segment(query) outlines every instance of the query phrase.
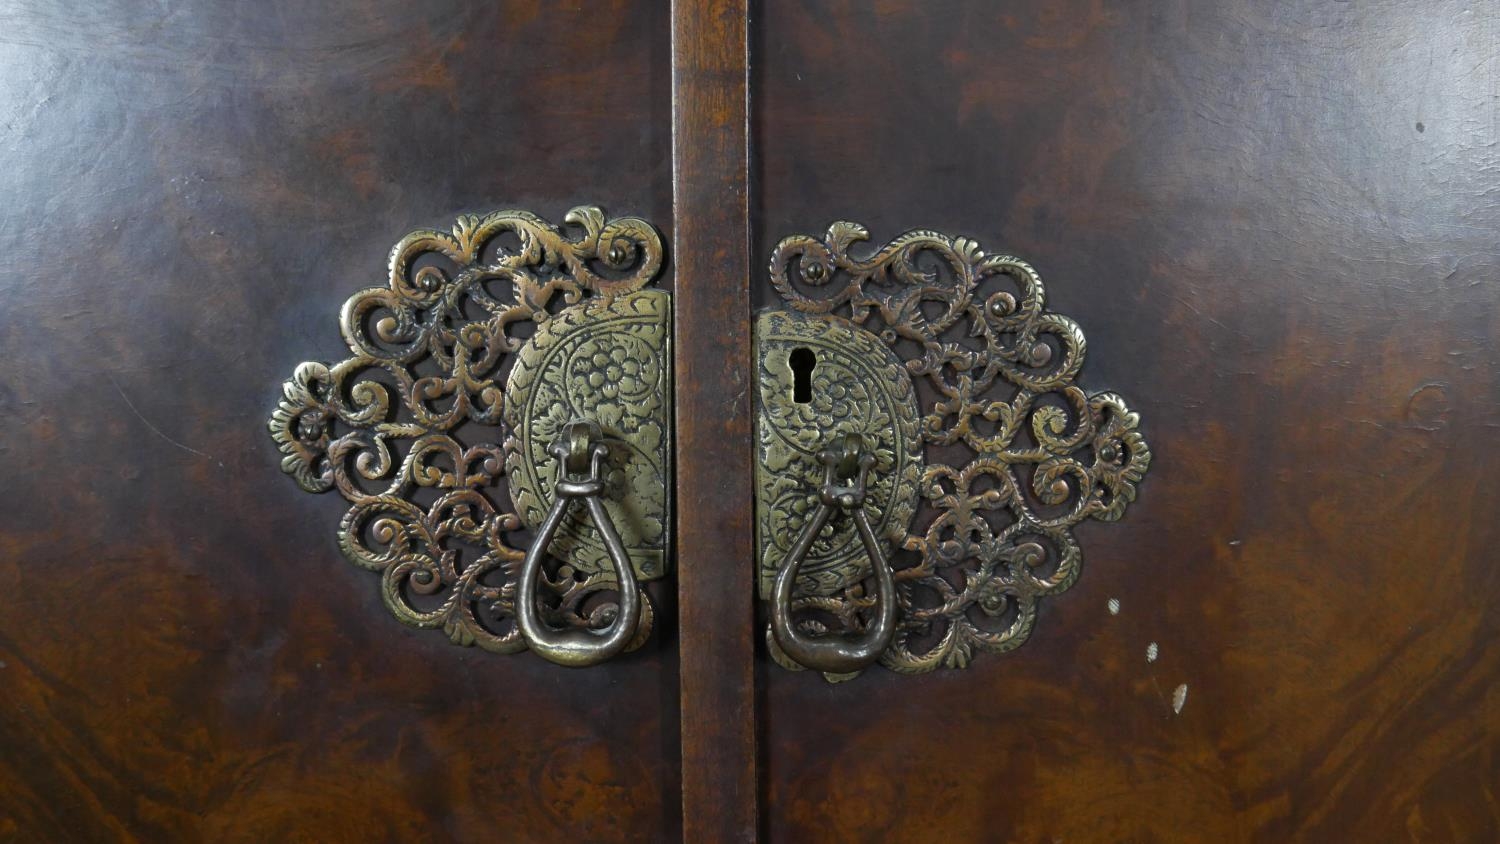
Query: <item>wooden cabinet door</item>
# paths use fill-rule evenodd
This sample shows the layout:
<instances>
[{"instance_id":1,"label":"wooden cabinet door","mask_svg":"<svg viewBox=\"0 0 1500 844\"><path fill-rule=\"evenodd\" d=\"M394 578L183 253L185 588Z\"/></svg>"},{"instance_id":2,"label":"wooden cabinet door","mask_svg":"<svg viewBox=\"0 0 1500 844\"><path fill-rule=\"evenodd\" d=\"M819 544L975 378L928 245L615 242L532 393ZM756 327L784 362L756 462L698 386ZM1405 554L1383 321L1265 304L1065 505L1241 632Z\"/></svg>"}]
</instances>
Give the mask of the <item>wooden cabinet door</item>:
<instances>
[{"instance_id":1,"label":"wooden cabinet door","mask_svg":"<svg viewBox=\"0 0 1500 844\"><path fill-rule=\"evenodd\" d=\"M1119 523L1080 526L1083 572L1069 592L1042 600L1030 640L1007 654L976 653L969 667L908 676L877 668L837 686L760 661L761 833L769 841L1493 841L1499 839L1500 652L1494 648L1499 590L1495 432L1500 420L1497 204L1495 9L1466 3L1153 2L764 2L752 16L753 306L778 304L762 267L781 238L852 219L871 231L863 255L910 229L935 229L1029 261L1046 281L1047 307L1074 318L1088 338L1081 385L1127 396L1155 458L1135 500Z\"/></svg>"},{"instance_id":2,"label":"wooden cabinet door","mask_svg":"<svg viewBox=\"0 0 1500 844\"><path fill-rule=\"evenodd\" d=\"M298 362L346 358L338 307L358 289L383 283L390 246L417 226L450 226L458 213L521 207L559 224L569 207L589 203L652 220L670 240L669 16L664 3L234 2L16 2L0 10L0 181L4 186L0 280L0 416L6 425L0 449L0 841L428 841L674 840L679 830L676 652L664 634L633 655L588 671L567 671L526 654L503 656L451 644L441 631L404 628L382 605L378 576L345 562L335 539L346 501L301 493L282 472L265 421ZM671 629L671 590L657 591L658 629Z\"/></svg>"},{"instance_id":3,"label":"wooden cabinet door","mask_svg":"<svg viewBox=\"0 0 1500 844\"><path fill-rule=\"evenodd\" d=\"M0 468L0 840L1167 841L1490 841L1499 838L1495 632L1496 378L1495 39L1500 13L1462 3L1216 2L769 2L577 3L213 2L189 5L15 2L0 12L4 182ZM661 283L675 296L676 579L653 586L658 631L641 651L582 672L466 647L392 619L375 576L342 560L336 537L346 501L303 495L281 471L264 422L297 363L345 357L336 314L354 290L383 283L390 245L408 231L495 208L525 208L558 223L570 207L591 203L653 221L671 248ZM844 220L866 227L861 256L913 228L1028 261L1045 280L1047 309L1070 316L1088 337L1080 386L1127 397L1154 460L1123 520L1077 527L1085 567L1068 591L1042 599L1024 644L907 675L876 666L841 684L772 664L755 587L751 317L783 303L765 267L778 242ZM966 613L984 598L958 576L949 581Z\"/></svg>"}]
</instances>

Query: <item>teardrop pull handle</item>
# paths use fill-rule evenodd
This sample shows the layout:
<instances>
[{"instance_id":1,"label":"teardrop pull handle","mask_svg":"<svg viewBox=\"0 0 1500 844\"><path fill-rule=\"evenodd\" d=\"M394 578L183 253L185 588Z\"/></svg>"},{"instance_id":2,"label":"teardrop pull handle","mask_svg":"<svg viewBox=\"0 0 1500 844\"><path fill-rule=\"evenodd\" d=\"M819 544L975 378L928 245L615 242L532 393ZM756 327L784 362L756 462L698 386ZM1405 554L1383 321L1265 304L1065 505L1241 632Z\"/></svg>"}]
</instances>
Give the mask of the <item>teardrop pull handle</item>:
<instances>
[{"instance_id":1,"label":"teardrop pull handle","mask_svg":"<svg viewBox=\"0 0 1500 844\"><path fill-rule=\"evenodd\" d=\"M819 453L818 457L826 469L816 510L787 555L773 582L771 628L776 643L789 658L807 668L834 675L857 672L875 662L890 644L895 631L897 605L893 574L864 509L867 476L876 463L874 455L863 449L859 435L845 434L834 446ZM791 617L792 595L798 574L816 538L837 507L852 517L869 558L876 582L876 619L861 633L856 635L838 634L815 637L798 632Z\"/></svg>"},{"instance_id":2,"label":"teardrop pull handle","mask_svg":"<svg viewBox=\"0 0 1500 844\"><path fill-rule=\"evenodd\" d=\"M531 650L551 662L570 667L583 667L601 663L623 652L634 637L641 614L641 598L629 555L603 504L602 464L610 452L597 425L584 419L567 423L562 434L546 450L561 463L554 501L524 559L518 583L516 615L521 635ZM535 595L542 561L571 504L581 498L605 548L618 584L618 612L610 625L602 630L552 628L541 619Z\"/></svg>"}]
</instances>

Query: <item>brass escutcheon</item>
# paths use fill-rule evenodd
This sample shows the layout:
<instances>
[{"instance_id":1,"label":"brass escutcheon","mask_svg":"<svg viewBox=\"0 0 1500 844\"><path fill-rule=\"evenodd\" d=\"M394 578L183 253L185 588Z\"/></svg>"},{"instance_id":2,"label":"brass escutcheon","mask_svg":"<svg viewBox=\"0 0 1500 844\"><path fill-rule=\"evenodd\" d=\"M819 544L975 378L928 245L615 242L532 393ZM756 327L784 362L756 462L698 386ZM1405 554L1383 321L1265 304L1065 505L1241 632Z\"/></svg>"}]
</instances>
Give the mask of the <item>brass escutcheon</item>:
<instances>
[{"instance_id":1,"label":"brass escutcheon","mask_svg":"<svg viewBox=\"0 0 1500 844\"><path fill-rule=\"evenodd\" d=\"M757 531L760 595L771 602L768 644L772 658L788 668L817 667L831 680L846 679L871 656L865 646L886 636L879 662L907 675L968 665L977 652L1004 653L1024 643L1034 629L1040 599L1066 591L1079 577L1083 555L1072 531L1084 520L1117 521L1132 501L1152 459L1135 414L1116 393L1088 393L1076 384L1086 348L1083 332L1073 320L1045 308L1045 290L1037 271L1017 257L985 253L975 241L928 230L911 231L869 251L859 247L870 235L858 223L835 222L823 236L793 235L780 240L772 254L768 277L784 309L767 311L757 319ZM821 451L852 432L875 459L862 508L825 503L841 479L820 478ZM827 662L806 642L833 642L823 652L859 646ZM869 520L875 541L862 541L860 519ZM893 604L898 608L893 632L886 635L885 622ZM892 564L889 584L881 571L882 559Z\"/></svg>"},{"instance_id":2,"label":"brass escutcheon","mask_svg":"<svg viewBox=\"0 0 1500 844\"><path fill-rule=\"evenodd\" d=\"M649 287L663 267L661 234L638 217L607 218L601 209L585 205L569 211L561 226L519 209L458 217L450 229L416 229L391 249L384 283L358 291L345 303L338 322L351 356L335 364L302 363L286 383L268 426L284 471L309 493L336 489L351 504L337 530L339 548L350 562L377 573L383 602L398 620L413 627L440 630L455 644L512 654L535 642L543 656L567 664L587 664L642 644L652 625L651 604L635 583L667 574L671 427L670 297ZM524 526L541 539L528 551L512 543ZM540 567L547 551L563 559L553 577ZM518 573L529 574L528 588L518 588Z\"/></svg>"}]
</instances>

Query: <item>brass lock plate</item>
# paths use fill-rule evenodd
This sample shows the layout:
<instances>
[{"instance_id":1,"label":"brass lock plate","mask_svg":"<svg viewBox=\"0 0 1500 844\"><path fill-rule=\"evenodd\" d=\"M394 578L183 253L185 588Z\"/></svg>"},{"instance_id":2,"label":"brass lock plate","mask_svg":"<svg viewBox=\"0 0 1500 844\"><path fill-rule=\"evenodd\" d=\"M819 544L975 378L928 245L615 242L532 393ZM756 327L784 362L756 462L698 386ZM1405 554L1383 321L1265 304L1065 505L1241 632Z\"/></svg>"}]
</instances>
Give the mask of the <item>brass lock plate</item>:
<instances>
[{"instance_id":1,"label":"brass lock plate","mask_svg":"<svg viewBox=\"0 0 1500 844\"><path fill-rule=\"evenodd\" d=\"M878 537L901 537L915 512L922 465L919 411L911 379L894 353L873 335L840 317L774 311L761 314L755 323L756 385L756 491L758 580L761 597L769 598L777 571L818 502L824 471L816 455L840 435L856 434L876 460L865 505ZM826 525L812 547L798 575L797 593L805 597L831 596L870 575L870 560L850 519L838 519Z\"/></svg>"},{"instance_id":2,"label":"brass lock plate","mask_svg":"<svg viewBox=\"0 0 1500 844\"><path fill-rule=\"evenodd\" d=\"M506 463L511 500L523 523L535 530L551 507L561 466L546 450L572 419L588 419L599 425L609 449L601 499L630 556L638 580L664 577L668 566L670 537L671 435L670 295L661 290L643 290L625 295L593 299L568 307L541 325L519 353L505 389ZM602 574L611 568L598 528L576 507L562 524L548 551L583 575Z\"/></svg>"}]
</instances>

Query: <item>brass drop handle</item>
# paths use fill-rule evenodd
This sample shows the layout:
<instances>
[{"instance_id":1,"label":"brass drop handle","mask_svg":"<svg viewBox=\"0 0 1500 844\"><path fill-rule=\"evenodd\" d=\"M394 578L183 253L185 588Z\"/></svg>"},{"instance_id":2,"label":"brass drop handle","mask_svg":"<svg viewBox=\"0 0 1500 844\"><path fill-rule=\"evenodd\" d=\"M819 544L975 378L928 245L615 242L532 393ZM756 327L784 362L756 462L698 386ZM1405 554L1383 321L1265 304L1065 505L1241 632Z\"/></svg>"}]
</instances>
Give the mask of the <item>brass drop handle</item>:
<instances>
[{"instance_id":1,"label":"brass drop handle","mask_svg":"<svg viewBox=\"0 0 1500 844\"><path fill-rule=\"evenodd\" d=\"M565 426L563 433L546 450L561 463L559 477L554 486L555 499L522 563L516 601L516 617L521 635L531 650L549 661L569 667L583 667L598 664L623 652L636 633L641 611L641 600L629 555L600 498L603 491L602 464L610 451L597 424L577 419ZM535 595L542 561L574 499L582 499L604 545L618 584L619 596L617 616L605 630L572 629L561 630L550 627L540 618Z\"/></svg>"},{"instance_id":2,"label":"brass drop handle","mask_svg":"<svg viewBox=\"0 0 1500 844\"><path fill-rule=\"evenodd\" d=\"M771 630L777 644L790 659L808 668L831 674L844 674L859 671L873 663L888 647L895 632L897 605L893 574L864 509L867 476L875 464L875 456L862 448L859 436L846 433L835 446L818 453L826 471L819 495L819 504L780 567L774 581L771 605ZM862 634L811 637L797 631L791 619L792 595L797 576L817 536L832 515L836 506L852 517L871 564L876 581L877 616Z\"/></svg>"}]
</instances>

